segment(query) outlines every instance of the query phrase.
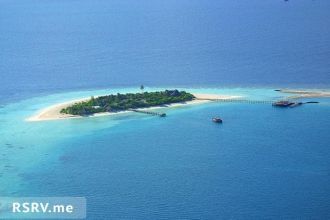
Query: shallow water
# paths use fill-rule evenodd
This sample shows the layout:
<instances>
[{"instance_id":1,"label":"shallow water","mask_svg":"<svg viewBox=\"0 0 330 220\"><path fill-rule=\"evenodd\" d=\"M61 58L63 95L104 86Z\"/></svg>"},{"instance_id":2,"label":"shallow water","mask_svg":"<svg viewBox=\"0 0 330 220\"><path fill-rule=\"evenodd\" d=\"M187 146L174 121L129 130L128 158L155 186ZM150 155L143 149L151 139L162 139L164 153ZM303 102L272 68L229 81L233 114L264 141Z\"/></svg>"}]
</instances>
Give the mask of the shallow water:
<instances>
[{"instance_id":1,"label":"shallow water","mask_svg":"<svg viewBox=\"0 0 330 220\"><path fill-rule=\"evenodd\" d=\"M206 219L229 218L240 219L251 218L322 219L329 218L329 159L330 99L318 99L321 104L308 104L292 109L275 108L267 104L245 104L213 103L165 110L169 117L163 118L134 114L42 122L27 122L23 120L42 107L62 101L112 91L96 90L39 97L7 105L0 110L1 120L1 165L0 169L1 195L9 196L86 196L88 206L88 215L89 219L127 218L141 219L158 218L189 218ZM282 95L269 89L235 89L219 90L211 89L187 89L192 92L209 92L231 94L248 94L249 98L272 100ZM219 115L224 119L224 123L219 125L211 122L211 117ZM134 89L122 89L121 92L134 91Z\"/></svg>"}]
</instances>

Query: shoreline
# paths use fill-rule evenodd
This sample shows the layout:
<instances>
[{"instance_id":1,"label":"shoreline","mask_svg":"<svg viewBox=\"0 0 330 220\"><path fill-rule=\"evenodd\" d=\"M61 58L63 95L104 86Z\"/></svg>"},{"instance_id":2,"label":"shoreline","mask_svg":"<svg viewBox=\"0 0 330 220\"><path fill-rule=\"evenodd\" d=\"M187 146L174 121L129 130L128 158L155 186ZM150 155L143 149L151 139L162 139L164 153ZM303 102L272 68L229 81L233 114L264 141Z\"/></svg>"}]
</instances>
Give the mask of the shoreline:
<instances>
[{"instance_id":1,"label":"shoreline","mask_svg":"<svg viewBox=\"0 0 330 220\"><path fill-rule=\"evenodd\" d=\"M90 99L90 97L88 97L60 103L44 108L38 111L39 112L25 120L29 122L44 121L70 119L90 117L96 117L116 115L126 113L130 113L134 111L129 110L114 112L106 112L98 113L87 116L83 116L66 114L60 113L62 109L74 104L80 102L86 101ZM197 98L191 101L178 103L169 104L165 106L156 106L144 108L138 108L135 110L148 110L168 108L180 107L192 105L208 103L212 101L212 99L235 99L243 97L241 96L230 95L210 94L203 94L197 93L193 95Z\"/></svg>"},{"instance_id":2,"label":"shoreline","mask_svg":"<svg viewBox=\"0 0 330 220\"><path fill-rule=\"evenodd\" d=\"M87 101L91 97L86 97L52 105L48 107L42 109L33 115L24 120L30 122L45 121L58 120L91 117L96 117L116 115L121 114L127 113L131 113L134 111L128 110L121 111L115 112L106 112L98 113L86 116L72 115L59 113L62 109L79 102ZM244 97L241 95L229 95L221 94L199 93L192 93L196 98L194 100L182 103L174 103L163 106L155 106L144 108L138 108L135 110L150 110L166 108L182 107L192 105L208 103L213 101L213 99L238 99ZM330 97L330 91L314 90L290 89L279 89L278 92L285 94L293 94L282 98L285 99L289 99L312 98L323 98ZM97 97L104 95L94 96Z\"/></svg>"}]
</instances>

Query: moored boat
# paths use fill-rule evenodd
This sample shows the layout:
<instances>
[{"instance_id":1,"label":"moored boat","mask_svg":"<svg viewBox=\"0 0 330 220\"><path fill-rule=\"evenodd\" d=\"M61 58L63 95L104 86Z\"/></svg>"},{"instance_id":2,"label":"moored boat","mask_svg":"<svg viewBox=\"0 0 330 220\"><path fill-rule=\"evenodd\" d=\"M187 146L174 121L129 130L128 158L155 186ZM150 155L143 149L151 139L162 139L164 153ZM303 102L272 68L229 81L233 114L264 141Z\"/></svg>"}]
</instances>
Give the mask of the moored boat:
<instances>
[{"instance_id":1,"label":"moored boat","mask_svg":"<svg viewBox=\"0 0 330 220\"><path fill-rule=\"evenodd\" d=\"M293 102L285 100L283 101L278 101L273 103L272 105L276 107L288 107L293 108L299 106L300 106L305 103L301 102Z\"/></svg>"},{"instance_id":2,"label":"moored boat","mask_svg":"<svg viewBox=\"0 0 330 220\"><path fill-rule=\"evenodd\" d=\"M297 102L293 104L288 107L293 108L299 106L303 104L302 102Z\"/></svg>"},{"instance_id":3,"label":"moored boat","mask_svg":"<svg viewBox=\"0 0 330 220\"><path fill-rule=\"evenodd\" d=\"M288 101L278 101L276 103L275 101L272 105L274 106L281 107L288 107L296 103Z\"/></svg>"}]
</instances>

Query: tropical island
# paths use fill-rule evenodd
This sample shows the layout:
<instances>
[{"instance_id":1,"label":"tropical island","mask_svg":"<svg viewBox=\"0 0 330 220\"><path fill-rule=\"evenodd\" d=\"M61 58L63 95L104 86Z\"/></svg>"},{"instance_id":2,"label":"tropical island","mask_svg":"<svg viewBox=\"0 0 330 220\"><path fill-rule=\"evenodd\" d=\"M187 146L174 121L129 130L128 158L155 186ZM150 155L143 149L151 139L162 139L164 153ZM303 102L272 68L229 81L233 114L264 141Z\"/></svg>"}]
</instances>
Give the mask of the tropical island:
<instances>
[{"instance_id":1,"label":"tropical island","mask_svg":"<svg viewBox=\"0 0 330 220\"><path fill-rule=\"evenodd\" d=\"M192 94L184 91L175 90L169 90L150 92L143 92L120 94L107 94L96 96L91 96L74 100L70 100L52 105L40 110L35 114L25 119L28 121L42 121L75 118L104 116L113 115L121 113L148 111L158 108L169 108L178 107L196 104L201 104L221 100L225 102L228 101L238 101L243 100L244 94L240 95L211 94L207 93L194 93ZM299 90L278 89L274 90L284 94L286 93L289 95L284 96L282 100L290 100L296 103L294 100L305 98L330 97L330 91L314 90ZM288 94L294 94L291 96ZM142 86L140 89L143 90Z\"/></svg>"},{"instance_id":2,"label":"tropical island","mask_svg":"<svg viewBox=\"0 0 330 220\"><path fill-rule=\"evenodd\" d=\"M122 113L149 111L149 112L154 109L169 108L181 107L191 105L201 104L211 102L218 99L225 100L240 98L242 96L219 94L195 93L189 93L185 91L181 91L174 89L175 90L170 90L147 92L143 92L120 94L107 94L82 98L63 102L55 104L39 110L37 113L27 118L26 121L43 121L86 117L94 117L116 115ZM139 88L142 90L145 88Z\"/></svg>"},{"instance_id":3,"label":"tropical island","mask_svg":"<svg viewBox=\"0 0 330 220\"><path fill-rule=\"evenodd\" d=\"M76 103L61 110L60 113L73 115L86 116L98 113L112 112L116 112L135 109L167 105L169 104L186 102L195 99L195 96L185 91L171 90L166 90L164 91L149 92L137 93L132 93L122 94L118 93L114 96L113 94L104 96L94 97L93 96L88 100L81 102Z\"/></svg>"}]
</instances>

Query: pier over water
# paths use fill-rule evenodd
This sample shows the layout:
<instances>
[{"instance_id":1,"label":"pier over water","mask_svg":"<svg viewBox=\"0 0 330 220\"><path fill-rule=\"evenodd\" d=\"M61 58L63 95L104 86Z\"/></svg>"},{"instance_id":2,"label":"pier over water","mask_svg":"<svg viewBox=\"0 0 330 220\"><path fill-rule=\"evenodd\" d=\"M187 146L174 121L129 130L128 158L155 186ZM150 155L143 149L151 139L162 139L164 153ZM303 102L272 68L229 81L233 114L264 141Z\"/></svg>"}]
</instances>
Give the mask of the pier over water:
<instances>
[{"instance_id":1,"label":"pier over water","mask_svg":"<svg viewBox=\"0 0 330 220\"><path fill-rule=\"evenodd\" d=\"M273 106L279 106L292 107L296 107L301 105L303 104L318 103L320 102L314 101L302 102L290 101L291 97L286 97L288 98L283 98L279 100L257 100L239 99L235 98L231 99L210 98L198 98L198 100L207 100L215 102L234 103L257 104L270 104ZM288 103L286 104L281 104L283 103ZM292 98L295 99L297 98Z\"/></svg>"},{"instance_id":2,"label":"pier over water","mask_svg":"<svg viewBox=\"0 0 330 220\"><path fill-rule=\"evenodd\" d=\"M231 99L227 99L215 98L197 98L197 100L207 100L217 102L235 103L239 103L256 104L271 104L275 101L267 100L256 100L240 99L235 98Z\"/></svg>"},{"instance_id":3,"label":"pier over water","mask_svg":"<svg viewBox=\"0 0 330 220\"><path fill-rule=\"evenodd\" d=\"M166 117L166 113L156 112L144 110L131 109L131 111L139 113L147 114L161 117Z\"/></svg>"}]
</instances>

